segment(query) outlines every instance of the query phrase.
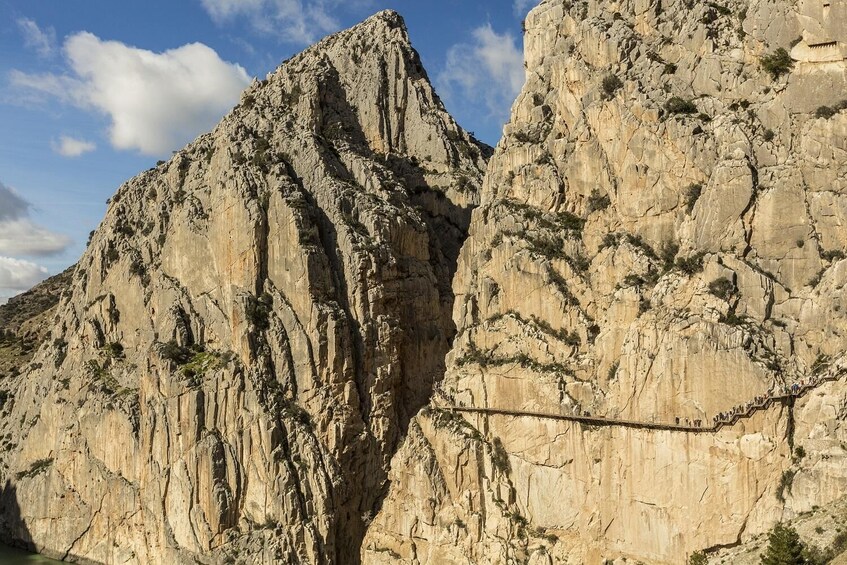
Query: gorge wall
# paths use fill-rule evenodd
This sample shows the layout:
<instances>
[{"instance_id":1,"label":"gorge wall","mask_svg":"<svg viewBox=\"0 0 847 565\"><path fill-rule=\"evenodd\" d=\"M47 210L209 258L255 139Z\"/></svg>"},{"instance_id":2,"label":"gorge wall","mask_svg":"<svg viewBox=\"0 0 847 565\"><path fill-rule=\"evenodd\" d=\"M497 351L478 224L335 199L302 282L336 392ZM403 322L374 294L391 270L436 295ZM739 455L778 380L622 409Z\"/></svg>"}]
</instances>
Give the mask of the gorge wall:
<instances>
[{"instance_id":1,"label":"gorge wall","mask_svg":"<svg viewBox=\"0 0 847 565\"><path fill-rule=\"evenodd\" d=\"M217 128L120 188L66 286L62 302L15 326L41 347L14 350L0 380L1 537L71 561L115 563L604 563L681 563L695 550L735 547L785 520L847 494L847 376L711 432L614 425L614 419L647 423L712 422L713 416L795 382L845 374L847 256L847 94L843 2L640 0L544 0L525 20L526 81L495 153L458 127L435 95L398 14L387 11L315 45L251 86ZM611 426L533 416L529 413L605 417ZM471 408L499 410L497 415L462 411Z\"/></svg>"},{"instance_id":2,"label":"gorge wall","mask_svg":"<svg viewBox=\"0 0 847 565\"><path fill-rule=\"evenodd\" d=\"M680 564L695 550L732 546L790 517L843 496L847 483L844 421L847 395L844 381L829 382L791 403L781 403L712 434L578 424L516 415L522 412L581 414L646 422L704 421L766 393L819 374L842 374L845 333L847 141L846 62L802 60L765 68L766 57L823 34L840 46L843 33L814 2L544 1L526 19L525 53L527 81L489 167L454 283L457 334L440 394L413 420L405 443L392 462L390 494L364 541L366 562L599 563L613 559ZM455 413L450 406L488 408L516 413L511 416Z\"/></svg>"},{"instance_id":3,"label":"gorge wall","mask_svg":"<svg viewBox=\"0 0 847 565\"><path fill-rule=\"evenodd\" d=\"M415 413L429 400L433 382L443 376L445 355L454 335L451 282L490 150L461 130L447 113L431 87L399 15L383 11L358 26L325 39L246 90L239 105L211 132L119 188L79 264L42 346L22 372L2 381L2 534L58 559L103 563L256 562L356 563L366 524L385 495L388 464Z\"/></svg>"}]
</instances>

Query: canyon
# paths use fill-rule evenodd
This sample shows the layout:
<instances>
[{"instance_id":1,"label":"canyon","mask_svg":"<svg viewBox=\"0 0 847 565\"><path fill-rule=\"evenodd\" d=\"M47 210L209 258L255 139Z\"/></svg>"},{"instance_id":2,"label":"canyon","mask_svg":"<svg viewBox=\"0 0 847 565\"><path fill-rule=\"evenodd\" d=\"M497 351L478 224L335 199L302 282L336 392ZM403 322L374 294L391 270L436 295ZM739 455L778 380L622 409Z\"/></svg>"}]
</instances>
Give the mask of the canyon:
<instances>
[{"instance_id":1,"label":"canyon","mask_svg":"<svg viewBox=\"0 0 847 565\"><path fill-rule=\"evenodd\" d=\"M734 559L775 524L841 508L847 489L847 316L847 228L847 71L844 2L621 0L616 2L543 0L525 20L525 82L495 150L458 127L433 90L400 16L388 10L316 44L251 86L216 129L119 188L78 266L48 289L62 301L47 301L13 324L0 306L0 321L31 342L0 361L17 367L0 380L0 473L4 482L0 528L3 538L62 560L108 563L196 562L373 563L683 563L695 552Z\"/></svg>"}]
</instances>

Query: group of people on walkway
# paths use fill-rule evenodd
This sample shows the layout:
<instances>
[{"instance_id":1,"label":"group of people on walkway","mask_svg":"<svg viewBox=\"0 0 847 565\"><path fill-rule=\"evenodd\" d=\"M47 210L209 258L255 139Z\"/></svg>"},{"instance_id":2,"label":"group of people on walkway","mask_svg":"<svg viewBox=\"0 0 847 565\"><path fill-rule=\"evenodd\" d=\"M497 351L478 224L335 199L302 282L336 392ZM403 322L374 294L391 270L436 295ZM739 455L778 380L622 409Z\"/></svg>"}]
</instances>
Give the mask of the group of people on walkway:
<instances>
[{"instance_id":1,"label":"group of people on walkway","mask_svg":"<svg viewBox=\"0 0 847 565\"><path fill-rule=\"evenodd\" d=\"M716 425L733 422L740 415L749 415L751 410L758 410L766 407L770 401L776 398L780 398L797 396L806 390L817 386L821 381L821 376L815 375L806 379L779 387L774 386L764 394L755 397L750 401L743 405L736 406L728 411L719 413L713 417L713 424Z\"/></svg>"},{"instance_id":2,"label":"group of people on walkway","mask_svg":"<svg viewBox=\"0 0 847 565\"><path fill-rule=\"evenodd\" d=\"M689 427L702 427L702 419L695 419L675 417L675 421L676 425L683 425Z\"/></svg>"}]
</instances>

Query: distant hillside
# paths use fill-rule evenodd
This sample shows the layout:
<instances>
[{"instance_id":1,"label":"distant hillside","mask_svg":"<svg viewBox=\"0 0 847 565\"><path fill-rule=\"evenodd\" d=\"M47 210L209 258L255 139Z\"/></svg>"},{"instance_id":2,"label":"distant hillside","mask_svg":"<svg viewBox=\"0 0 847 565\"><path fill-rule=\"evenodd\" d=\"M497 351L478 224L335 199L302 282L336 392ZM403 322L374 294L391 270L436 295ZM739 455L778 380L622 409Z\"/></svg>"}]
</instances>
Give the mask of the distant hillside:
<instances>
[{"instance_id":1,"label":"distant hillside","mask_svg":"<svg viewBox=\"0 0 847 565\"><path fill-rule=\"evenodd\" d=\"M57 305L63 292L70 286L74 265L61 273L51 277L40 283L28 291L11 298L4 304L0 305L0 329L17 332L25 322Z\"/></svg>"},{"instance_id":2,"label":"distant hillside","mask_svg":"<svg viewBox=\"0 0 847 565\"><path fill-rule=\"evenodd\" d=\"M22 367L29 362L38 346L42 343L50 328L49 320L62 295L70 286L74 265L63 272L47 279L30 290L12 298L5 304L0 305L0 378L17 375Z\"/></svg>"}]
</instances>

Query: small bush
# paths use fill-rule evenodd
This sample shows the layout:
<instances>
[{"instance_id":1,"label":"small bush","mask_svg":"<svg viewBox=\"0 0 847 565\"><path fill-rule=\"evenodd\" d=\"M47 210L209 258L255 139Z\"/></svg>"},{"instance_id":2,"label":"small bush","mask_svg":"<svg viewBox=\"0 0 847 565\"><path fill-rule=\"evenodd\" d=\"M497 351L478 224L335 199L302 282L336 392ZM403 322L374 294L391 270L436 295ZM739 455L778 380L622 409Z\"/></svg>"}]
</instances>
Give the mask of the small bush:
<instances>
[{"instance_id":1,"label":"small bush","mask_svg":"<svg viewBox=\"0 0 847 565\"><path fill-rule=\"evenodd\" d=\"M691 214L695 205L697 201L700 197L702 193L703 186L699 183L691 183L685 190L685 195L686 213Z\"/></svg>"},{"instance_id":2,"label":"small bush","mask_svg":"<svg viewBox=\"0 0 847 565\"><path fill-rule=\"evenodd\" d=\"M829 119L837 113L837 110L834 108L826 106L821 106L816 109L815 113L815 117L818 118Z\"/></svg>"},{"instance_id":3,"label":"small bush","mask_svg":"<svg viewBox=\"0 0 847 565\"><path fill-rule=\"evenodd\" d=\"M664 67L663 74L675 74L678 68L676 64L672 63L666 63Z\"/></svg>"},{"instance_id":4,"label":"small bush","mask_svg":"<svg viewBox=\"0 0 847 565\"><path fill-rule=\"evenodd\" d=\"M159 353L163 359L170 361L175 364L181 366L187 364L192 358L194 353L191 348L181 346L174 340L170 340L169 342L162 344L159 348Z\"/></svg>"},{"instance_id":5,"label":"small bush","mask_svg":"<svg viewBox=\"0 0 847 565\"><path fill-rule=\"evenodd\" d=\"M628 287L639 286L645 283L644 278L638 275L634 274L629 274L623 279L624 286Z\"/></svg>"},{"instance_id":6,"label":"small bush","mask_svg":"<svg viewBox=\"0 0 847 565\"><path fill-rule=\"evenodd\" d=\"M107 345L105 349L107 355L112 358L117 359L124 359L124 348L122 344L118 342L112 342Z\"/></svg>"},{"instance_id":7,"label":"small bush","mask_svg":"<svg viewBox=\"0 0 847 565\"><path fill-rule=\"evenodd\" d=\"M701 551L696 552L692 553L688 560L687 565L708 565L708 559L705 553Z\"/></svg>"},{"instance_id":8,"label":"small bush","mask_svg":"<svg viewBox=\"0 0 847 565\"><path fill-rule=\"evenodd\" d=\"M562 211L557 214L556 221L559 228L563 230L574 231L581 231L587 221L567 211Z\"/></svg>"},{"instance_id":9,"label":"small bush","mask_svg":"<svg viewBox=\"0 0 847 565\"><path fill-rule=\"evenodd\" d=\"M793 480L795 475L795 471L791 470L785 470L782 475L777 490L776 495L777 499L781 502L785 502L785 496L787 490L790 493L793 484Z\"/></svg>"},{"instance_id":10,"label":"small bush","mask_svg":"<svg viewBox=\"0 0 847 565\"><path fill-rule=\"evenodd\" d=\"M607 209L611 204L610 197L606 194L601 194L597 189L593 189L589 198L588 196L586 207L589 214L593 213L593 212Z\"/></svg>"},{"instance_id":11,"label":"small bush","mask_svg":"<svg viewBox=\"0 0 847 565\"><path fill-rule=\"evenodd\" d=\"M120 255L118 251L110 241L110 243L106 253L106 260L107 264L113 263L119 259Z\"/></svg>"},{"instance_id":12,"label":"small bush","mask_svg":"<svg viewBox=\"0 0 847 565\"><path fill-rule=\"evenodd\" d=\"M709 292L719 298L725 300L731 296L735 289L735 285L725 277L721 277L709 283Z\"/></svg>"},{"instance_id":13,"label":"small bush","mask_svg":"<svg viewBox=\"0 0 847 565\"><path fill-rule=\"evenodd\" d=\"M663 268L667 271L671 270L674 266L676 257L679 251L679 246L676 242L670 241L662 245L659 252L659 256L663 263Z\"/></svg>"},{"instance_id":14,"label":"small bush","mask_svg":"<svg viewBox=\"0 0 847 565\"><path fill-rule=\"evenodd\" d=\"M764 56L760 59L761 68L770 74L774 80L789 72L794 64L788 52L783 48L777 48L774 52Z\"/></svg>"},{"instance_id":15,"label":"small bush","mask_svg":"<svg viewBox=\"0 0 847 565\"><path fill-rule=\"evenodd\" d=\"M265 330L270 327L269 316L272 307L273 299L269 294L264 294L260 297L249 296L246 308L246 314L249 321L259 330Z\"/></svg>"},{"instance_id":16,"label":"small bush","mask_svg":"<svg viewBox=\"0 0 847 565\"><path fill-rule=\"evenodd\" d=\"M573 258L573 265L576 270L580 272L587 272L592 262L583 254L578 252L575 258Z\"/></svg>"},{"instance_id":17,"label":"small bush","mask_svg":"<svg viewBox=\"0 0 847 565\"><path fill-rule=\"evenodd\" d=\"M134 276L141 278L142 282L149 281L149 278L146 267L140 258L135 257L132 261L129 268L129 273Z\"/></svg>"},{"instance_id":18,"label":"small bush","mask_svg":"<svg viewBox=\"0 0 847 565\"><path fill-rule=\"evenodd\" d=\"M731 15L732 11L727 7L713 2L709 2L708 5L709 6L717 11L720 15L725 16Z\"/></svg>"},{"instance_id":19,"label":"small bush","mask_svg":"<svg viewBox=\"0 0 847 565\"><path fill-rule=\"evenodd\" d=\"M821 258L830 262L832 262L843 259L845 258L845 254L840 250L831 250L827 251L823 251L821 254Z\"/></svg>"},{"instance_id":20,"label":"small bush","mask_svg":"<svg viewBox=\"0 0 847 565\"><path fill-rule=\"evenodd\" d=\"M847 531L838 533L830 546L833 551L837 554L839 554L847 550Z\"/></svg>"},{"instance_id":21,"label":"small bush","mask_svg":"<svg viewBox=\"0 0 847 565\"><path fill-rule=\"evenodd\" d=\"M615 75L608 75L602 79L602 87L605 99L611 99L617 91L623 86L623 82Z\"/></svg>"},{"instance_id":22,"label":"small bush","mask_svg":"<svg viewBox=\"0 0 847 565\"><path fill-rule=\"evenodd\" d=\"M806 456L806 452L804 448L801 446L799 446L795 448L794 454L797 460L801 460Z\"/></svg>"},{"instance_id":23,"label":"small bush","mask_svg":"<svg viewBox=\"0 0 847 565\"><path fill-rule=\"evenodd\" d=\"M607 377L609 381L610 381L614 380L617 376L617 372L619 367L619 361L617 361L611 365L608 371Z\"/></svg>"},{"instance_id":24,"label":"small bush","mask_svg":"<svg viewBox=\"0 0 847 565\"><path fill-rule=\"evenodd\" d=\"M692 114L697 112L697 107L692 101L683 99L679 97L672 97L665 103L664 108L669 114Z\"/></svg>"},{"instance_id":25,"label":"small bush","mask_svg":"<svg viewBox=\"0 0 847 565\"><path fill-rule=\"evenodd\" d=\"M703 267L703 259L705 255L704 251L688 257L676 259L676 266L679 270L688 275L692 275L702 271Z\"/></svg>"},{"instance_id":26,"label":"small bush","mask_svg":"<svg viewBox=\"0 0 847 565\"><path fill-rule=\"evenodd\" d=\"M720 316L719 322L731 326L738 326L743 325L745 321L745 317L737 315L734 311L730 311L724 316Z\"/></svg>"},{"instance_id":27,"label":"small bush","mask_svg":"<svg viewBox=\"0 0 847 565\"><path fill-rule=\"evenodd\" d=\"M763 133L763 137L766 142L768 142L772 141L775 137L775 133L772 129L768 129Z\"/></svg>"}]
</instances>

